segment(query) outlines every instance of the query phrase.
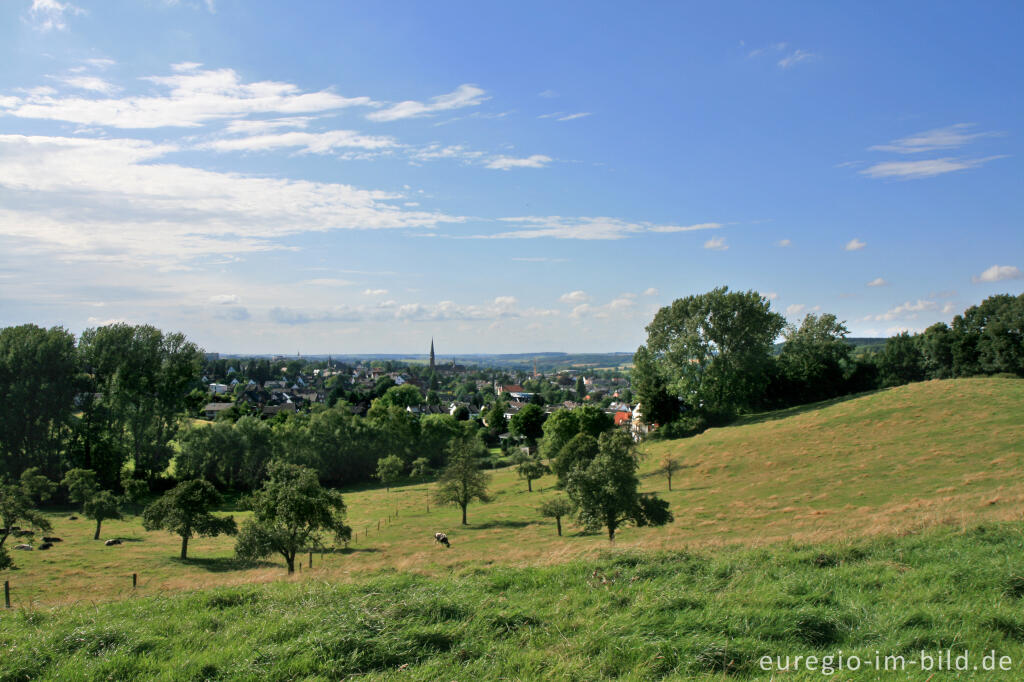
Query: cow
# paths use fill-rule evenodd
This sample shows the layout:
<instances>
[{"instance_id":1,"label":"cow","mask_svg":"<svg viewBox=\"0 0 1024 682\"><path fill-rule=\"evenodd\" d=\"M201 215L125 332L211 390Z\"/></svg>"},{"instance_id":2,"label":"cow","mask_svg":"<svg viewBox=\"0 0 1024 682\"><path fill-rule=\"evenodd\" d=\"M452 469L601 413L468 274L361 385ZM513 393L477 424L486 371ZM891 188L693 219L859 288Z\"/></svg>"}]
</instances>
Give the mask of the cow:
<instances>
[{"instance_id":1,"label":"cow","mask_svg":"<svg viewBox=\"0 0 1024 682\"><path fill-rule=\"evenodd\" d=\"M16 544L13 549L18 550L28 551L32 551L34 549L33 546L26 544Z\"/></svg>"},{"instance_id":2,"label":"cow","mask_svg":"<svg viewBox=\"0 0 1024 682\"><path fill-rule=\"evenodd\" d=\"M449 540L446 534L442 532L438 532L434 534L435 542L443 545L447 548L450 548Z\"/></svg>"},{"instance_id":3,"label":"cow","mask_svg":"<svg viewBox=\"0 0 1024 682\"><path fill-rule=\"evenodd\" d=\"M42 542L38 547L39 550L47 550L53 547L53 544L49 542Z\"/></svg>"},{"instance_id":4,"label":"cow","mask_svg":"<svg viewBox=\"0 0 1024 682\"><path fill-rule=\"evenodd\" d=\"M117 539L110 539L104 542L105 546L111 546L120 545L122 544L121 540Z\"/></svg>"},{"instance_id":5,"label":"cow","mask_svg":"<svg viewBox=\"0 0 1024 682\"><path fill-rule=\"evenodd\" d=\"M45 542L50 543L62 542L62 539L58 537L49 537L45 536L41 539Z\"/></svg>"}]
</instances>

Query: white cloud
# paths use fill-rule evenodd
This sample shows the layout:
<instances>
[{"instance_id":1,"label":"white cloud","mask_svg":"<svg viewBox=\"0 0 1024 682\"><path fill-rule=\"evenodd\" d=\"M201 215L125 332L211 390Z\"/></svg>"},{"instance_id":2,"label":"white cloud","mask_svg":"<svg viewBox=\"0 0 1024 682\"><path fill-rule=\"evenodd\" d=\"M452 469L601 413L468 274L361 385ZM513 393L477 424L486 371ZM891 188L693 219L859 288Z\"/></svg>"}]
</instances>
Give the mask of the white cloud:
<instances>
[{"instance_id":1,"label":"white cloud","mask_svg":"<svg viewBox=\"0 0 1024 682\"><path fill-rule=\"evenodd\" d=\"M704 242L704 248L711 250L726 250L730 247L725 242L725 237L714 237Z\"/></svg>"},{"instance_id":2,"label":"white cloud","mask_svg":"<svg viewBox=\"0 0 1024 682\"><path fill-rule=\"evenodd\" d=\"M559 111L561 112L556 112L538 116L538 118L543 119L552 118L559 122L565 122L591 116L593 112L585 112L567 113Z\"/></svg>"},{"instance_id":3,"label":"white cloud","mask_svg":"<svg viewBox=\"0 0 1024 682\"><path fill-rule=\"evenodd\" d=\"M551 157L539 154L535 154L525 158L519 158L504 156L499 156L495 157L486 163L485 167L490 169L505 170L509 170L515 168L543 168L552 161Z\"/></svg>"},{"instance_id":4,"label":"white cloud","mask_svg":"<svg viewBox=\"0 0 1024 682\"><path fill-rule=\"evenodd\" d=\"M268 119L240 119L228 122L225 128L225 132L230 134L257 135L285 128L291 128L302 129L307 128L309 123L316 117L304 116L299 117L284 117Z\"/></svg>"},{"instance_id":5,"label":"white cloud","mask_svg":"<svg viewBox=\"0 0 1024 682\"><path fill-rule=\"evenodd\" d=\"M951 172L979 167L990 161L1003 158L1003 154L984 158L968 159L942 158L917 161L895 162L881 162L859 172L873 178L893 177L903 179L918 179L931 177Z\"/></svg>"},{"instance_id":6,"label":"white cloud","mask_svg":"<svg viewBox=\"0 0 1024 682\"><path fill-rule=\"evenodd\" d=\"M791 304L786 309L786 315L791 317L798 315L802 312L807 308L806 304Z\"/></svg>"},{"instance_id":7,"label":"white cloud","mask_svg":"<svg viewBox=\"0 0 1024 682\"><path fill-rule=\"evenodd\" d=\"M302 284L320 287L341 287L353 285L353 281L337 278L317 278L303 281Z\"/></svg>"},{"instance_id":8,"label":"white cloud","mask_svg":"<svg viewBox=\"0 0 1024 682\"><path fill-rule=\"evenodd\" d=\"M202 255L239 253L285 248L280 239L298 233L353 229L423 228L463 219L425 211L403 209L392 202L402 196L343 185L215 172L169 163L151 163L178 148L139 140L0 135L0 185L7 197L0 210L0 234L62 252L68 258L139 259L143 262L180 263Z\"/></svg>"},{"instance_id":9,"label":"white cloud","mask_svg":"<svg viewBox=\"0 0 1024 682\"><path fill-rule=\"evenodd\" d=\"M778 294L775 292L770 292L766 293L762 293L763 297L770 301L775 300L778 298Z\"/></svg>"},{"instance_id":10,"label":"white cloud","mask_svg":"<svg viewBox=\"0 0 1024 682\"><path fill-rule=\"evenodd\" d=\"M429 103L409 100L398 103L367 115L370 120L385 122L430 115L437 112L450 110L472 106L477 106L487 99L485 91L473 85L463 83L453 92L432 98Z\"/></svg>"},{"instance_id":11,"label":"white cloud","mask_svg":"<svg viewBox=\"0 0 1024 682\"><path fill-rule=\"evenodd\" d=\"M387 289L365 289L363 292L364 295L372 296L376 296L385 295L389 292Z\"/></svg>"},{"instance_id":12,"label":"white cloud","mask_svg":"<svg viewBox=\"0 0 1024 682\"><path fill-rule=\"evenodd\" d=\"M581 290L577 290L563 294L559 299L562 303L582 303L588 301L590 296Z\"/></svg>"},{"instance_id":13,"label":"white cloud","mask_svg":"<svg viewBox=\"0 0 1024 682\"><path fill-rule=\"evenodd\" d=\"M867 283L867 286L874 287L885 286L890 283L883 278L879 277L874 279Z\"/></svg>"},{"instance_id":14,"label":"white cloud","mask_svg":"<svg viewBox=\"0 0 1024 682\"><path fill-rule=\"evenodd\" d=\"M931 300L920 299L915 302L908 301L891 309L885 313L874 317L876 321L887 320L885 321L901 318L915 318L918 312L932 311L938 309L938 304Z\"/></svg>"},{"instance_id":15,"label":"white cloud","mask_svg":"<svg viewBox=\"0 0 1024 682\"><path fill-rule=\"evenodd\" d=\"M237 304L240 299L236 294L220 294L209 297L209 303L220 305L228 305Z\"/></svg>"},{"instance_id":16,"label":"white cloud","mask_svg":"<svg viewBox=\"0 0 1024 682\"><path fill-rule=\"evenodd\" d=\"M866 243L862 241L857 238L854 238L847 243L843 248L847 251L856 251L865 248Z\"/></svg>"},{"instance_id":17,"label":"white cloud","mask_svg":"<svg viewBox=\"0 0 1024 682\"><path fill-rule=\"evenodd\" d=\"M782 247L787 247L791 245L791 240L789 239L782 239L777 242L777 246Z\"/></svg>"},{"instance_id":18,"label":"white cloud","mask_svg":"<svg viewBox=\"0 0 1024 682\"><path fill-rule=\"evenodd\" d=\"M556 91L549 89L539 92L538 96L545 98L555 98L559 96Z\"/></svg>"},{"instance_id":19,"label":"white cloud","mask_svg":"<svg viewBox=\"0 0 1024 682\"><path fill-rule=\"evenodd\" d=\"M63 3L56 0L32 0L30 13L37 29L42 31L55 30L67 30L65 15L79 15L84 14L84 10L70 3Z\"/></svg>"},{"instance_id":20,"label":"white cloud","mask_svg":"<svg viewBox=\"0 0 1024 682\"><path fill-rule=\"evenodd\" d=\"M918 153L957 148L981 138L1001 135L994 132L982 132L974 133L966 132L975 125L968 123L960 123L943 128L933 129L895 140L886 145L876 145L868 148L873 151L886 151L907 154Z\"/></svg>"},{"instance_id":21,"label":"white cloud","mask_svg":"<svg viewBox=\"0 0 1024 682\"><path fill-rule=\"evenodd\" d=\"M113 94L121 89L101 78L93 76L69 76L56 79L67 85L76 88L106 94Z\"/></svg>"},{"instance_id":22,"label":"white cloud","mask_svg":"<svg viewBox=\"0 0 1024 682\"><path fill-rule=\"evenodd\" d=\"M792 67L801 62L817 58L816 54L800 49L798 49L787 56L779 60L777 64L780 68L787 69Z\"/></svg>"},{"instance_id":23,"label":"white cloud","mask_svg":"<svg viewBox=\"0 0 1024 682\"><path fill-rule=\"evenodd\" d=\"M650 288L649 288L644 291L644 295L651 296L655 296L659 294L659 290L656 288L652 287Z\"/></svg>"},{"instance_id":24,"label":"white cloud","mask_svg":"<svg viewBox=\"0 0 1024 682\"><path fill-rule=\"evenodd\" d=\"M257 135L237 138L225 138L201 144L197 147L221 152L236 151L267 151L284 148L298 148L301 153L327 154L343 148L352 148L375 151L397 147L398 143L391 137L370 136L349 130L334 130L318 133L295 131Z\"/></svg>"},{"instance_id":25,"label":"white cloud","mask_svg":"<svg viewBox=\"0 0 1024 682\"><path fill-rule=\"evenodd\" d=\"M461 304L451 301L445 301L429 304L414 303L400 304L394 301L387 301L372 305L341 305L323 309L303 309L278 306L270 309L268 314L270 321L278 324L297 325L346 322L401 321L415 322L426 321L432 322L447 321L492 321L506 319L539 318L558 316L558 311L532 308L520 309L515 297L497 297L493 302L485 304Z\"/></svg>"},{"instance_id":26,"label":"white cloud","mask_svg":"<svg viewBox=\"0 0 1024 682\"><path fill-rule=\"evenodd\" d=\"M305 93L293 84L269 81L244 83L233 69L199 70L197 64L185 63L172 66L175 75L143 78L166 90L168 94L157 96L127 96L119 98L93 99L40 95L0 99L0 113L22 118L66 121L74 123L128 129L167 127L197 127L211 120L241 117L252 114L298 114L325 111L355 106L372 106L376 104L368 97L346 98L326 90Z\"/></svg>"},{"instance_id":27,"label":"white cloud","mask_svg":"<svg viewBox=\"0 0 1024 682\"><path fill-rule=\"evenodd\" d=\"M972 281L976 283L985 282L997 282L1006 280L1019 279L1024 278L1024 274L1017 266L1001 265L993 265L987 269L978 276L972 277Z\"/></svg>"},{"instance_id":28,"label":"white cloud","mask_svg":"<svg viewBox=\"0 0 1024 682\"><path fill-rule=\"evenodd\" d=\"M504 222L519 224L516 230L492 235L478 235L479 238L543 238L593 240L616 240L642 233L670 233L696 231L722 228L722 223L704 223L686 226L670 225L661 225L645 222L636 223L608 217L525 216L499 219Z\"/></svg>"}]
</instances>

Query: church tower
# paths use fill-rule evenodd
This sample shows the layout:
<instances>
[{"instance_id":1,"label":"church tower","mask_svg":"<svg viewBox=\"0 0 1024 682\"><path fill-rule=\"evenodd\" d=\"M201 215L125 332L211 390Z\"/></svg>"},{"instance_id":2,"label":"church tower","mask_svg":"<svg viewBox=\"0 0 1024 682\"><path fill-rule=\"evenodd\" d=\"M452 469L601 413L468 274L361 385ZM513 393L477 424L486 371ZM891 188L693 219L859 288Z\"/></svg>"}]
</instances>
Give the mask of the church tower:
<instances>
[{"instance_id":1,"label":"church tower","mask_svg":"<svg viewBox=\"0 0 1024 682\"><path fill-rule=\"evenodd\" d=\"M435 356L434 343L432 338L431 340L431 344L429 358L429 366L432 373L435 369Z\"/></svg>"}]
</instances>

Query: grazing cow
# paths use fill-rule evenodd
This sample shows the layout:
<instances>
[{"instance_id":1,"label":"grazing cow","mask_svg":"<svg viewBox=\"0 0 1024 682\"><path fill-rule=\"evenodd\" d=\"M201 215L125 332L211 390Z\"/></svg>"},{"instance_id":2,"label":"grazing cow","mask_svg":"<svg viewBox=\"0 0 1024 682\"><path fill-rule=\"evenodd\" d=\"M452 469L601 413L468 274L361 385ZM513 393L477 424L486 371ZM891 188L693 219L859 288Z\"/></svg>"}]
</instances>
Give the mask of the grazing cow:
<instances>
[{"instance_id":1,"label":"grazing cow","mask_svg":"<svg viewBox=\"0 0 1024 682\"><path fill-rule=\"evenodd\" d=\"M450 548L450 544L448 538L446 534L442 532L437 532L434 537L436 542Z\"/></svg>"},{"instance_id":2,"label":"grazing cow","mask_svg":"<svg viewBox=\"0 0 1024 682\"><path fill-rule=\"evenodd\" d=\"M45 542L49 543L53 543L62 542L62 539L58 537L47 537L45 536L41 539Z\"/></svg>"},{"instance_id":3,"label":"grazing cow","mask_svg":"<svg viewBox=\"0 0 1024 682\"><path fill-rule=\"evenodd\" d=\"M50 549L53 545L52 543L48 542L42 542L38 547L39 550L46 550Z\"/></svg>"},{"instance_id":4,"label":"grazing cow","mask_svg":"<svg viewBox=\"0 0 1024 682\"><path fill-rule=\"evenodd\" d=\"M121 540L117 539L110 539L104 542L105 546L113 546L122 544Z\"/></svg>"},{"instance_id":5,"label":"grazing cow","mask_svg":"<svg viewBox=\"0 0 1024 682\"><path fill-rule=\"evenodd\" d=\"M13 549L18 550L28 551L32 551L34 549L33 546L26 544L17 544L19 545L15 545Z\"/></svg>"}]
</instances>

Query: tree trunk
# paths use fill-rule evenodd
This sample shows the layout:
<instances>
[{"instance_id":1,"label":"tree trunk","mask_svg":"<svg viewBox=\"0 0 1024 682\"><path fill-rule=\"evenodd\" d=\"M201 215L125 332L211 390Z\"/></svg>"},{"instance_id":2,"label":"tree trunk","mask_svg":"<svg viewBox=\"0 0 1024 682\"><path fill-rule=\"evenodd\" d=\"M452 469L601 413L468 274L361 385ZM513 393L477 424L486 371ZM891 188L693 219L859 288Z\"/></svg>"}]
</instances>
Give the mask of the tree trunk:
<instances>
[{"instance_id":1,"label":"tree trunk","mask_svg":"<svg viewBox=\"0 0 1024 682\"><path fill-rule=\"evenodd\" d=\"M99 540L100 538L102 520L101 519L97 519L96 528L94 536L94 540Z\"/></svg>"},{"instance_id":2,"label":"tree trunk","mask_svg":"<svg viewBox=\"0 0 1024 682\"><path fill-rule=\"evenodd\" d=\"M528 482L528 492L532 492L532 478L531 480L528 476L527 480Z\"/></svg>"},{"instance_id":3,"label":"tree trunk","mask_svg":"<svg viewBox=\"0 0 1024 682\"><path fill-rule=\"evenodd\" d=\"M668 490L671 491L672 489L672 477L670 473L668 476Z\"/></svg>"},{"instance_id":4,"label":"tree trunk","mask_svg":"<svg viewBox=\"0 0 1024 682\"><path fill-rule=\"evenodd\" d=\"M291 556L286 556L287 570L288 574L293 574L295 571L295 559L294 555L289 555Z\"/></svg>"},{"instance_id":5,"label":"tree trunk","mask_svg":"<svg viewBox=\"0 0 1024 682\"><path fill-rule=\"evenodd\" d=\"M188 536L182 536L182 540L180 558L182 560L187 560Z\"/></svg>"},{"instance_id":6,"label":"tree trunk","mask_svg":"<svg viewBox=\"0 0 1024 682\"><path fill-rule=\"evenodd\" d=\"M468 525L467 520L467 505L462 503L461 507L462 511L462 525Z\"/></svg>"},{"instance_id":7,"label":"tree trunk","mask_svg":"<svg viewBox=\"0 0 1024 682\"><path fill-rule=\"evenodd\" d=\"M560 538L562 536L562 532L561 521L560 517L556 517L557 534Z\"/></svg>"},{"instance_id":8,"label":"tree trunk","mask_svg":"<svg viewBox=\"0 0 1024 682\"><path fill-rule=\"evenodd\" d=\"M608 526L608 531L609 541L613 543L614 543L615 535L615 528L612 524Z\"/></svg>"}]
</instances>

